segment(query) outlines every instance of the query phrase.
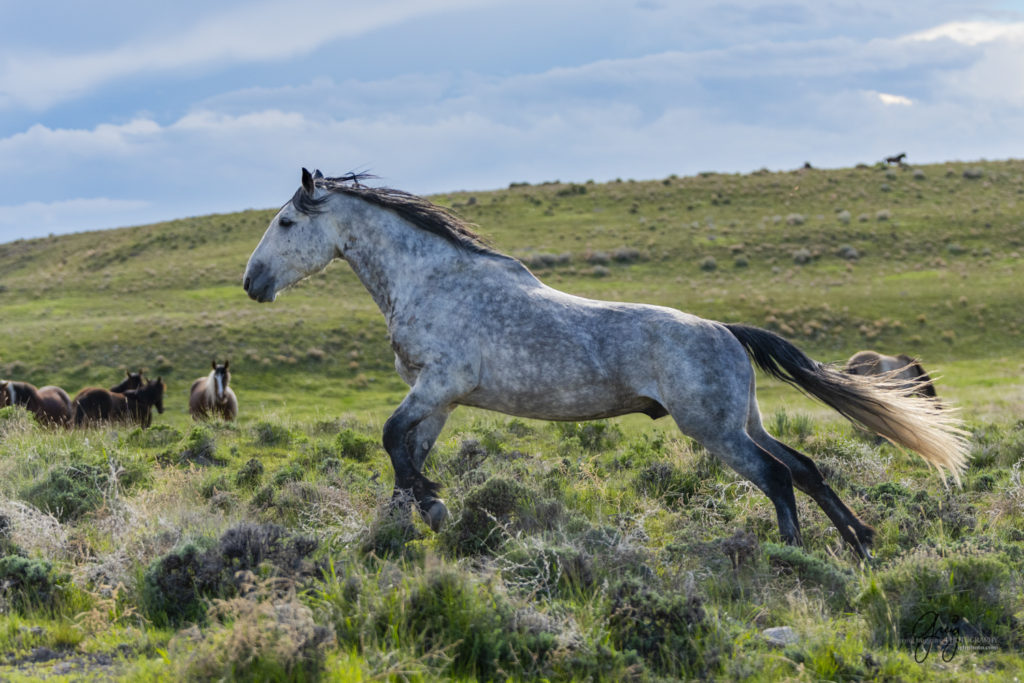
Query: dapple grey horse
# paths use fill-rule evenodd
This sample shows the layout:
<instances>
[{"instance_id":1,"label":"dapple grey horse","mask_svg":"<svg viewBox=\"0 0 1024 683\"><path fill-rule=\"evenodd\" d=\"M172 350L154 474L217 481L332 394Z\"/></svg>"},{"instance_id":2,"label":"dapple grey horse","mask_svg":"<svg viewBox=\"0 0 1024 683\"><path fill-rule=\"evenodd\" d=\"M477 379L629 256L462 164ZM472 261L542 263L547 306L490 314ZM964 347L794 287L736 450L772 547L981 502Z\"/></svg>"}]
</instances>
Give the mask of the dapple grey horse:
<instances>
[{"instance_id":1,"label":"dapple grey horse","mask_svg":"<svg viewBox=\"0 0 1024 683\"><path fill-rule=\"evenodd\" d=\"M958 479L966 465L967 443L957 421L933 403L883 379L852 376L813 360L780 336L754 327L709 321L671 308L591 300L549 288L517 260L493 251L456 215L420 197L397 190L364 186L365 174L328 178L303 170L300 187L276 215L248 261L242 284L250 297L261 302L273 301L279 291L325 268L334 258L347 260L385 317L398 373L412 388L384 426L383 443L394 467L396 495L410 490L425 521L436 530L448 514L435 485L420 471L450 412L461 404L528 418L580 421L638 412L656 418L670 414L680 429L759 487L775 505L781 536L787 543L801 543L793 484L818 502L849 545L864 556L875 532L841 502L809 458L772 437L764 429L755 396L755 377L747 354L763 371L807 391L862 427L918 452L928 462Z\"/></svg>"}]
</instances>

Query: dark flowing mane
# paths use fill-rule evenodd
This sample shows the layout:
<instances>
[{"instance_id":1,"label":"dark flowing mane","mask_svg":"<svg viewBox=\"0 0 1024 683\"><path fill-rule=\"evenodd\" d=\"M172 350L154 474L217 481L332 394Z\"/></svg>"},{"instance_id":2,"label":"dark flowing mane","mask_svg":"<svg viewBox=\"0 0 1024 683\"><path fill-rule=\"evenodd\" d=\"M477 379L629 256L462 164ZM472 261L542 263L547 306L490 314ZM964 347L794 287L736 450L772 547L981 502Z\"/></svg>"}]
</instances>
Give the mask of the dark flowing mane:
<instances>
[{"instance_id":1,"label":"dark flowing mane","mask_svg":"<svg viewBox=\"0 0 1024 683\"><path fill-rule=\"evenodd\" d=\"M470 224L448 209L437 205L422 197L396 189L385 187L369 187L359 182L377 177L367 173L350 173L339 177L314 176L315 186L336 193L342 193L358 197L373 204L393 211L419 228L441 237L456 246L472 253L503 256L491 248ZM323 205L327 197L314 198L300 186L291 200L296 209L306 214L314 214L324 211Z\"/></svg>"}]
</instances>

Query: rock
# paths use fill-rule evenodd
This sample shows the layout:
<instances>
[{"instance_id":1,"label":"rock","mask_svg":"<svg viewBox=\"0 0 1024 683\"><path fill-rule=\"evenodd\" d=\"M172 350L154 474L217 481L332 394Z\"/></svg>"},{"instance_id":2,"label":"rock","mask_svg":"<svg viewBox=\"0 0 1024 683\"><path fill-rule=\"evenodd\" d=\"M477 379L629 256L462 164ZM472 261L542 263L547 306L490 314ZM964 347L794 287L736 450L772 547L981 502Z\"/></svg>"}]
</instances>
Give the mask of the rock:
<instances>
[{"instance_id":1,"label":"rock","mask_svg":"<svg viewBox=\"0 0 1024 683\"><path fill-rule=\"evenodd\" d=\"M800 639L793 627L783 626L764 629L762 635L769 644L779 647L784 647L795 644Z\"/></svg>"}]
</instances>

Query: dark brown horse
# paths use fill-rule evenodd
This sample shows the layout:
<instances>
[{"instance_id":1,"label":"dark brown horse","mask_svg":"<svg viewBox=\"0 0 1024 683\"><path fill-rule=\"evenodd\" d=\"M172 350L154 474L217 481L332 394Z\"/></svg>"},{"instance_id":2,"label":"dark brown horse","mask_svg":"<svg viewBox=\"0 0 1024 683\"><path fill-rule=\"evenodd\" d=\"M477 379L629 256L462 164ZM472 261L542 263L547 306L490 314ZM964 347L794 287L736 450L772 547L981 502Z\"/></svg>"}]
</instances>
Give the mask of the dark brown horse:
<instances>
[{"instance_id":1,"label":"dark brown horse","mask_svg":"<svg viewBox=\"0 0 1024 683\"><path fill-rule=\"evenodd\" d=\"M110 387L109 391L118 393L122 393L126 391L140 388L145 382L143 374L143 370L140 369L136 374L128 370L125 371L126 377L117 385Z\"/></svg>"},{"instance_id":2,"label":"dark brown horse","mask_svg":"<svg viewBox=\"0 0 1024 683\"><path fill-rule=\"evenodd\" d=\"M238 409L237 399L233 391L228 385L230 380L229 361L219 364L214 360L211 364L212 370L207 376L196 379L191 386L190 393L189 409L194 420L206 420L211 416L218 417L230 422L236 418Z\"/></svg>"},{"instance_id":3,"label":"dark brown horse","mask_svg":"<svg viewBox=\"0 0 1024 683\"><path fill-rule=\"evenodd\" d=\"M152 420L152 409L155 407L159 413L163 413L163 395L166 388L160 377L136 389L132 389L121 392L114 392L98 387L89 387L81 390L74 399L74 426L82 426L89 423L110 422L121 422L139 425L144 428L150 427Z\"/></svg>"},{"instance_id":4,"label":"dark brown horse","mask_svg":"<svg viewBox=\"0 0 1024 683\"><path fill-rule=\"evenodd\" d=\"M0 380L0 407L11 405L15 406L19 405L24 407L35 415L38 421L43 424L65 426L69 424L71 416L71 404L70 397L62 388L50 385L38 389L30 383L14 381Z\"/></svg>"}]
</instances>

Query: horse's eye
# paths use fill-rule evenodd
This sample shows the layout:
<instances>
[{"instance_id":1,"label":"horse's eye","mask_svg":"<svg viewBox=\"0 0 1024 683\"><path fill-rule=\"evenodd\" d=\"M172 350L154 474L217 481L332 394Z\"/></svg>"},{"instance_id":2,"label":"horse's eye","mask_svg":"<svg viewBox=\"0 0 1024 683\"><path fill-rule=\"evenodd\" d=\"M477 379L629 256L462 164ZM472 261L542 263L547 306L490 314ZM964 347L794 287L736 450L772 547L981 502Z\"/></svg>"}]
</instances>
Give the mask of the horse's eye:
<instances>
[{"instance_id":1,"label":"horse's eye","mask_svg":"<svg viewBox=\"0 0 1024 683\"><path fill-rule=\"evenodd\" d=\"M279 219L279 226L283 228L288 228L294 226L294 220L284 217Z\"/></svg>"}]
</instances>

